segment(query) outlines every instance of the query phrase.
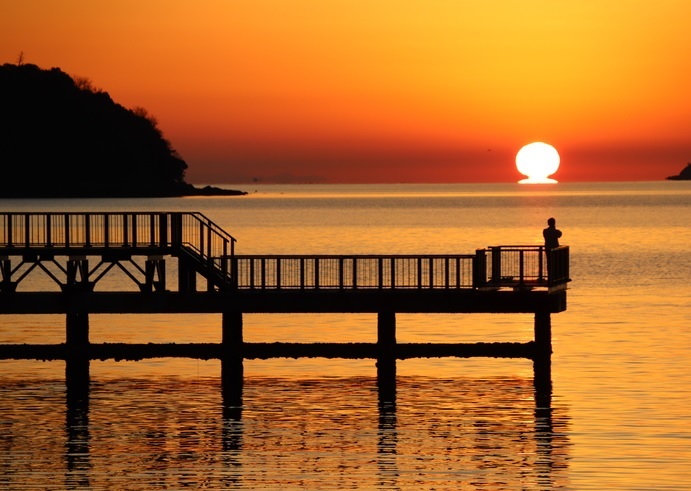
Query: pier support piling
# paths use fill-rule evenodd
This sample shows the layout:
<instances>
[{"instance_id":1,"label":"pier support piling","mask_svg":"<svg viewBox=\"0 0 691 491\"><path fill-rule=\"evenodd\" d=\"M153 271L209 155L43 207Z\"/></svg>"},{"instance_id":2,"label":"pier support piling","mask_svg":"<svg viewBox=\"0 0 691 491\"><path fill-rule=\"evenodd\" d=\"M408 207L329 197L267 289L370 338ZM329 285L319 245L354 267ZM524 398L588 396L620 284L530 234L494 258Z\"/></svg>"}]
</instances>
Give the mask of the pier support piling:
<instances>
[{"instance_id":1,"label":"pier support piling","mask_svg":"<svg viewBox=\"0 0 691 491\"><path fill-rule=\"evenodd\" d=\"M89 331L89 317L87 311L77 310L69 310L66 315L66 341L67 353L65 359L65 373L68 396L69 401L79 401L88 397L90 381Z\"/></svg>"},{"instance_id":2,"label":"pier support piling","mask_svg":"<svg viewBox=\"0 0 691 491\"><path fill-rule=\"evenodd\" d=\"M222 313L222 347L221 372L224 406L229 407L236 407L241 406L242 402L243 379L244 375L243 357L243 316L242 312L233 310Z\"/></svg>"},{"instance_id":3,"label":"pier support piling","mask_svg":"<svg viewBox=\"0 0 691 491\"><path fill-rule=\"evenodd\" d=\"M376 362L379 397L380 404L395 404L396 394L396 321L395 312L386 311L378 313L378 332L377 349L378 353Z\"/></svg>"},{"instance_id":4,"label":"pier support piling","mask_svg":"<svg viewBox=\"0 0 691 491\"><path fill-rule=\"evenodd\" d=\"M537 393L546 396L551 393L552 384L551 379L551 356L552 352L551 331L551 314L547 311L539 311L535 313L535 325L534 330L535 350L533 358L534 372L534 382Z\"/></svg>"},{"instance_id":5,"label":"pier support piling","mask_svg":"<svg viewBox=\"0 0 691 491\"><path fill-rule=\"evenodd\" d=\"M551 337L551 314L547 311L539 311L535 313L535 342L539 353L543 355L550 356L552 352Z\"/></svg>"},{"instance_id":6,"label":"pier support piling","mask_svg":"<svg viewBox=\"0 0 691 491\"><path fill-rule=\"evenodd\" d=\"M87 347L89 343L89 318L87 312L78 310L68 311L66 315L66 343L69 348L76 348Z\"/></svg>"}]
</instances>

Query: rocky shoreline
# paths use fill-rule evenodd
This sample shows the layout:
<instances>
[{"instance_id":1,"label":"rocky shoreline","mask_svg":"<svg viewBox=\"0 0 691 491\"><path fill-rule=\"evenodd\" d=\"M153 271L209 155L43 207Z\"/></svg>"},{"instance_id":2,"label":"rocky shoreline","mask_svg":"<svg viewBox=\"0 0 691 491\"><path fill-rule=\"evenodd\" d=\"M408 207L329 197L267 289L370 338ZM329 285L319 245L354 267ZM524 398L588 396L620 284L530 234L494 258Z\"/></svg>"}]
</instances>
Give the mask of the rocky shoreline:
<instances>
[{"instance_id":1,"label":"rocky shoreline","mask_svg":"<svg viewBox=\"0 0 691 491\"><path fill-rule=\"evenodd\" d=\"M673 176L669 176L665 179L670 180L691 180L691 162L689 162L685 168L677 175Z\"/></svg>"}]
</instances>

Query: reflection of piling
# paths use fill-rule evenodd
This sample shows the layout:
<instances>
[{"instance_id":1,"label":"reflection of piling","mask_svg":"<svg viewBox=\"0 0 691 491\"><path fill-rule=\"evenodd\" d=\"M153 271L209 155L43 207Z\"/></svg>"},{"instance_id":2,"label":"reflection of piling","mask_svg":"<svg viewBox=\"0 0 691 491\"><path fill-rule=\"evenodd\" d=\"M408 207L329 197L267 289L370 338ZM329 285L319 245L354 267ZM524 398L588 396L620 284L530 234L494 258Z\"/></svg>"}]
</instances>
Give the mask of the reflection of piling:
<instances>
[{"instance_id":1,"label":"reflection of piling","mask_svg":"<svg viewBox=\"0 0 691 491\"><path fill-rule=\"evenodd\" d=\"M67 473L65 484L69 487L90 487L88 471L90 467L89 451L90 445L89 417L90 377L90 362L87 352L88 346L88 334L85 341L84 333L88 331L88 319L85 315L68 316L68 334L71 326L75 332L68 336L71 342L68 346L65 368L66 392L66 433L65 456ZM86 323L87 329L84 329Z\"/></svg>"},{"instance_id":2,"label":"reflection of piling","mask_svg":"<svg viewBox=\"0 0 691 491\"><path fill-rule=\"evenodd\" d=\"M243 356L243 315L241 311L229 310L222 313L222 339L221 372L222 399L223 409L222 446L224 451L223 458L225 465L229 468L235 468L239 469L242 465L241 460L237 458L237 452L242 451L243 434L242 415L244 375ZM237 484L235 477L231 477L231 481Z\"/></svg>"},{"instance_id":3,"label":"reflection of piling","mask_svg":"<svg viewBox=\"0 0 691 491\"><path fill-rule=\"evenodd\" d=\"M551 489L552 483L552 464L555 458L553 454L554 440L552 413L551 346L551 321L549 313L537 313L535 317L535 335L536 351L533 359L534 369L535 404L535 427L536 451L538 458L536 463L537 469L541 476L541 484L545 485L547 489Z\"/></svg>"},{"instance_id":4,"label":"reflection of piling","mask_svg":"<svg viewBox=\"0 0 691 491\"><path fill-rule=\"evenodd\" d=\"M395 385L393 389L389 387L387 392L382 390L381 378L378 379L379 391L379 402L378 406L379 416L378 422L377 463L378 470L377 474L379 487L390 489L394 489L398 488L398 478L399 474L397 462L398 440Z\"/></svg>"}]
</instances>

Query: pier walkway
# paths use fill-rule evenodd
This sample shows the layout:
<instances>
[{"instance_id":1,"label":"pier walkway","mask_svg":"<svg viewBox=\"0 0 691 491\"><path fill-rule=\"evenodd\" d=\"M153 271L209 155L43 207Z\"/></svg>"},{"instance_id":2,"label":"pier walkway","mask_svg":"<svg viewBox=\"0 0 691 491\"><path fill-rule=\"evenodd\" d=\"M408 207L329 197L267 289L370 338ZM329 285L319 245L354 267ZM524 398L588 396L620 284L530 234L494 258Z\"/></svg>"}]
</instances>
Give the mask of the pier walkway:
<instances>
[{"instance_id":1,"label":"pier walkway","mask_svg":"<svg viewBox=\"0 0 691 491\"><path fill-rule=\"evenodd\" d=\"M566 287L569 279L569 249L566 245L550 251L535 245L503 245L480 248L470 254L416 255L245 255L236 253L236 239L199 212L111 212L77 213L40 212L34 213L0 213L0 323L3 314L66 314L66 342L58 345L0 344L0 359L138 359L169 356L232 360L241 365L242 359L280 357L375 358L381 366L386 361L415 357L456 356L523 357L549 364L551 349L551 314L566 310ZM535 339L528 343L406 344L396 343L395 320L396 313L533 313ZM90 344L88 315L105 313L222 313L222 342L218 344ZM243 343L243 313L377 313L377 343ZM117 271L125 275L127 282L107 281Z\"/></svg>"}]
</instances>

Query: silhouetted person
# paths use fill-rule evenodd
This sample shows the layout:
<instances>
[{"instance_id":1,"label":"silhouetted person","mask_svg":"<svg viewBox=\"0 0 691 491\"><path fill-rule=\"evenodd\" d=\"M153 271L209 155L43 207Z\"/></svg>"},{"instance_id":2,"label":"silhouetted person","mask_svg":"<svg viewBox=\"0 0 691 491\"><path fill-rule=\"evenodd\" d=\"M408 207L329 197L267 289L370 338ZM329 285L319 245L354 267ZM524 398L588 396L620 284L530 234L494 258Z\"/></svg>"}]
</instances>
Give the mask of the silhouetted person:
<instances>
[{"instance_id":1,"label":"silhouetted person","mask_svg":"<svg viewBox=\"0 0 691 491\"><path fill-rule=\"evenodd\" d=\"M559 239L562 235L562 232L556 228L556 222L555 218L550 217L547 221L548 227L543 230L543 234L545 245L547 272L549 278L549 272L551 268L550 264L551 260L550 250L559 247Z\"/></svg>"},{"instance_id":2,"label":"silhouetted person","mask_svg":"<svg viewBox=\"0 0 691 491\"><path fill-rule=\"evenodd\" d=\"M556 228L556 222L555 218L549 218L547 221L548 227L543 230L543 235L545 242L545 246L546 250L548 250L559 247L559 238L562 236L562 232Z\"/></svg>"}]
</instances>

